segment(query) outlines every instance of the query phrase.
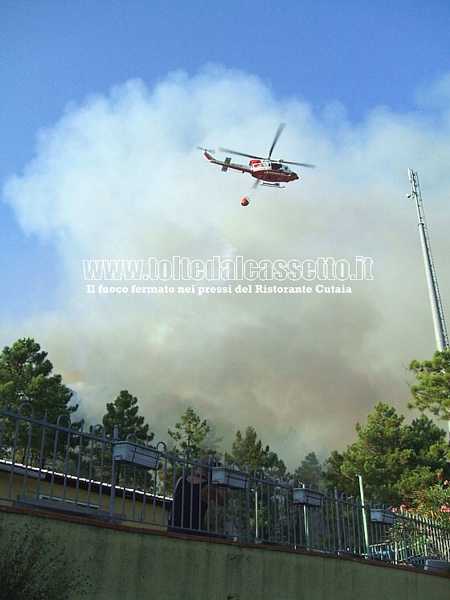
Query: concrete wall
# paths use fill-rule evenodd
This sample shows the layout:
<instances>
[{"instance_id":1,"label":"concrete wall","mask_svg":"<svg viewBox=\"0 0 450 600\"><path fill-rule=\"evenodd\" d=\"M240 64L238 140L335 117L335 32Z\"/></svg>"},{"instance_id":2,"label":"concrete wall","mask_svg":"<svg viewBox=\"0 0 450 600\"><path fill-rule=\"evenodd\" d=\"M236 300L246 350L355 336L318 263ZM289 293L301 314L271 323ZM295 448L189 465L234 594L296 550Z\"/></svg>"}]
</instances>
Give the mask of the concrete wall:
<instances>
[{"instance_id":1,"label":"concrete wall","mask_svg":"<svg viewBox=\"0 0 450 600\"><path fill-rule=\"evenodd\" d=\"M13 526L30 524L35 519L44 520L58 544L64 544L70 549L75 564L79 564L90 574L93 584L85 598L99 600L316 600L447 600L450 596L450 577L347 558L253 545L240 544L222 540L189 539L161 531L141 530L91 521L86 518L63 516L8 507L0 507L0 528L4 531Z\"/></svg>"}]
</instances>

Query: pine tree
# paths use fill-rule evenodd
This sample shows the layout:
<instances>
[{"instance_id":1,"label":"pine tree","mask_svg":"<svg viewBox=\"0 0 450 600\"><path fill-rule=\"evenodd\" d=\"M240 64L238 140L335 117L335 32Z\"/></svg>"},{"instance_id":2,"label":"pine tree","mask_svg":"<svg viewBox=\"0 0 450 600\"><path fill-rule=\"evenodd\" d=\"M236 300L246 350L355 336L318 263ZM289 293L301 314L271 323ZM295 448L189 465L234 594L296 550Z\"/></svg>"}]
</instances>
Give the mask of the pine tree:
<instances>
[{"instance_id":1,"label":"pine tree","mask_svg":"<svg viewBox=\"0 0 450 600\"><path fill-rule=\"evenodd\" d=\"M246 466L251 474L258 469L265 470L269 476L273 476L277 475L282 476L286 473L286 467L283 461L278 458L277 454L271 451L268 445L264 447L262 442L259 438L256 431L252 426L247 427L244 436L239 429L232 445L231 453L225 453L225 459L228 464L237 463L243 471Z\"/></svg>"},{"instance_id":2,"label":"pine tree","mask_svg":"<svg viewBox=\"0 0 450 600\"><path fill-rule=\"evenodd\" d=\"M323 478L322 467L314 452L309 452L294 473L294 479L298 482L304 484L308 487L312 487L316 489L321 489L323 486Z\"/></svg>"},{"instance_id":3,"label":"pine tree","mask_svg":"<svg viewBox=\"0 0 450 600\"><path fill-rule=\"evenodd\" d=\"M410 404L410 408L416 408L422 411L427 410L440 419L450 421L450 348L442 351L436 351L431 361L425 359L421 364L418 360L413 360L408 369L416 374L416 378L419 383L411 386L410 388L414 401Z\"/></svg>"},{"instance_id":4,"label":"pine tree","mask_svg":"<svg viewBox=\"0 0 450 600\"><path fill-rule=\"evenodd\" d=\"M57 374L52 374L53 366L46 354L32 338L18 339L11 347L6 346L3 350L0 359L0 405L7 407L10 412L16 412L20 410L22 414L52 423L56 423L60 415L71 416L77 409L79 405L70 405L73 393L68 387L63 384L61 376ZM4 450L13 447L21 453L19 460L23 462L26 460L32 464L44 463L47 457L54 452L54 439L48 436L42 440L40 427L30 427L25 421L17 421L10 418L4 420L2 434ZM64 440L60 437L57 450L64 451ZM80 423L71 423L73 430L79 429Z\"/></svg>"},{"instance_id":5,"label":"pine tree","mask_svg":"<svg viewBox=\"0 0 450 600\"><path fill-rule=\"evenodd\" d=\"M198 460L201 455L206 454L214 455L217 451L216 440L211 434L211 428L207 421L200 418L195 412L192 407L188 407L185 413L181 416L181 420L175 424L174 430L168 429L168 435L173 439L173 451L177 454L186 453L188 459L193 460Z\"/></svg>"},{"instance_id":6,"label":"pine tree","mask_svg":"<svg viewBox=\"0 0 450 600\"><path fill-rule=\"evenodd\" d=\"M42 418L46 415L48 420L55 422L58 416L62 414L70 415L77 410L78 405L69 405L73 395L72 391L62 383L62 377L56 373L52 375L53 365L47 357L47 353L41 350L40 345L30 338L24 338L17 341L10 347L6 346L3 350L0 359L0 402L7 405L10 411L17 411L21 403L29 403L33 408L35 418Z\"/></svg>"},{"instance_id":7,"label":"pine tree","mask_svg":"<svg viewBox=\"0 0 450 600\"><path fill-rule=\"evenodd\" d=\"M397 506L401 504L410 505L412 497L417 490L426 488L435 481L436 473L446 468L447 445L445 441L445 433L423 414L410 425L404 425L404 415L398 415L396 409L379 402L375 407L374 412L368 416L367 425L357 424L358 440L341 454L334 452L327 463L326 476L329 484L334 485L340 490L357 496L359 492L357 475L362 475L366 497L379 502Z\"/></svg>"},{"instance_id":8,"label":"pine tree","mask_svg":"<svg viewBox=\"0 0 450 600\"><path fill-rule=\"evenodd\" d=\"M134 435L137 441L145 443L152 441L155 433L149 433L149 425L145 423L145 418L138 414L139 410L137 398L132 396L127 390L122 390L113 403L106 403L107 412L103 417L102 422L105 428L106 435L112 437L114 433L114 427L118 426L118 436L119 440L125 440L128 435Z\"/></svg>"}]
</instances>

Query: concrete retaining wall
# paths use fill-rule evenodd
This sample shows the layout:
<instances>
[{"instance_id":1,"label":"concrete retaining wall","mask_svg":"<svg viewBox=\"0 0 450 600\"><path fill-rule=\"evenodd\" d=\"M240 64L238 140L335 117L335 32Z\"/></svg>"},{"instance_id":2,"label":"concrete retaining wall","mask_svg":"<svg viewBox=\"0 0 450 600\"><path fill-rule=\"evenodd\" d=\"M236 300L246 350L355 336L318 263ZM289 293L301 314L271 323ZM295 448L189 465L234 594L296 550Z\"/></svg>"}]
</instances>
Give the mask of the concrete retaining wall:
<instances>
[{"instance_id":1,"label":"concrete retaining wall","mask_svg":"<svg viewBox=\"0 0 450 600\"><path fill-rule=\"evenodd\" d=\"M404 568L347 558L316 554L272 547L239 544L223 540L207 540L200 538L186 538L160 531L141 530L92 521L86 518L72 517L0 506L0 530L5 531L14 526L27 526L37 519L43 521L58 544L64 544L73 557L74 564L79 565L89 573L93 584L84 598L95 600L360 600L447 600L450 596L450 577Z\"/></svg>"}]
</instances>

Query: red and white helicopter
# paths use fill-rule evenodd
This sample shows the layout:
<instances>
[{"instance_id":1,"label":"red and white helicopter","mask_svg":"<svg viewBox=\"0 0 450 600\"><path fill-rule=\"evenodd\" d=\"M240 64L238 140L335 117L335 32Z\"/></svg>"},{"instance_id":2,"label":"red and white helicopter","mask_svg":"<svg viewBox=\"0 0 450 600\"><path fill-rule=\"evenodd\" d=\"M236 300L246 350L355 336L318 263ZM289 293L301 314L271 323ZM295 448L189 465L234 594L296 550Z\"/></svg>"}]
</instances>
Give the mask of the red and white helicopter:
<instances>
[{"instance_id":1,"label":"red and white helicopter","mask_svg":"<svg viewBox=\"0 0 450 600\"><path fill-rule=\"evenodd\" d=\"M204 148L198 148L204 151L204 155L210 162L222 166L221 170L225 172L229 169L237 170L243 173L248 173L253 177L257 179L253 187L258 185L269 186L279 188L284 187L283 184L299 179L299 176L287 165L294 165L311 168L315 168L315 165L289 161L283 159L273 160L271 158L274 148L286 124L281 123L277 131L267 158L223 148L219 148L220 151L250 158L249 165L244 165L231 162L232 158L226 157L224 161L219 160L212 156L211 151ZM249 198L246 197L241 200L241 204L246 207L249 203Z\"/></svg>"}]
</instances>

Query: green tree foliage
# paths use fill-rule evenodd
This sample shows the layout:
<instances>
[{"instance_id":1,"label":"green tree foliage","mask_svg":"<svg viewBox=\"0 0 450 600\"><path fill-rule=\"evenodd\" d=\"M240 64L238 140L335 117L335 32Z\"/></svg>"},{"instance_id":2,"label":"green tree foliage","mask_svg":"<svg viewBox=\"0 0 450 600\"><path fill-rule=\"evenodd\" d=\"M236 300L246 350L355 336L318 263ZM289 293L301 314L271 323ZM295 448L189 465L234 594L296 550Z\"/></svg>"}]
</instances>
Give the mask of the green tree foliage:
<instances>
[{"instance_id":1,"label":"green tree foliage","mask_svg":"<svg viewBox=\"0 0 450 600\"><path fill-rule=\"evenodd\" d=\"M24 338L17 341L10 347L6 346L3 350L0 359L0 400L2 404L6 403L11 411L17 411L21 403L30 403L33 407L35 417L42 418L47 414L47 420L54 422L60 414L70 415L76 411L79 406L75 405L68 406L74 393L63 384L61 376L57 374L52 375L53 365L47 357L47 353L41 350L40 345L30 338Z\"/></svg>"},{"instance_id":2,"label":"green tree foliage","mask_svg":"<svg viewBox=\"0 0 450 600\"><path fill-rule=\"evenodd\" d=\"M257 477L265 478L266 476L271 479L279 478L283 478L286 472L286 468L284 462L280 459L276 453L271 451L268 445L264 446L256 431L253 427L248 426L245 431L244 435L238 430L232 445L231 453L225 453L225 462L228 464L237 464L242 471L248 470L251 475L256 474ZM280 521L274 522L274 511L269 513L267 507L270 502L273 507L275 497L273 488L268 489L265 485L258 486L259 498L266 497L262 504L264 508L259 507L258 512L259 525L260 529L267 531L269 527L274 528L283 528ZM249 502L250 526L253 530L256 526L255 516L257 512L256 508L257 504L256 496L251 493ZM268 494L273 497L270 499L264 494Z\"/></svg>"},{"instance_id":3,"label":"green tree foliage","mask_svg":"<svg viewBox=\"0 0 450 600\"><path fill-rule=\"evenodd\" d=\"M335 450L333 450L324 464L324 470L323 475L326 486L332 488L336 488L341 491L349 491L350 485L352 490L354 482L343 481L342 467L344 459L342 454ZM347 490L347 486L349 486Z\"/></svg>"},{"instance_id":4,"label":"green tree foliage","mask_svg":"<svg viewBox=\"0 0 450 600\"><path fill-rule=\"evenodd\" d=\"M432 359L421 362L413 360L409 366L409 370L415 373L418 383L410 386L411 393L414 399L410 406L417 408L421 411L427 410L440 419L446 420L450 420L450 349L440 351L436 351Z\"/></svg>"},{"instance_id":5,"label":"green tree foliage","mask_svg":"<svg viewBox=\"0 0 450 600\"><path fill-rule=\"evenodd\" d=\"M200 418L191 407L188 407L185 413L181 416L181 420L175 424L174 430L168 429L168 434L172 439L173 451L178 454L187 453L189 459L198 460L202 454L215 454L217 450L215 440L210 436L211 428L207 421Z\"/></svg>"},{"instance_id":6,"label":"green tree foliage","mask_svg":"<svg viewBox=\"0 0 450 600\"><path fill-rule=\"evenodd\" d=\"M264 447L254 428L250 426L247 427L244 436L239 429L233 442L231 453L225 453L225 460L228 464L237 463L242 468L247 464L251 474L257 469L264 469L269 476L284 476L286 472L286 467L283 461L279 458L277 454L271 451L268 445Z\"/></svg>"},{"instance_id":7,"label":"green tree foliage","mask_svg":"<svg viewBox=\"0 0 450 600\"><path fill-rule=\"evenodd\" d=\"M369 415L366 427L357 423L358 440L347 448L343 453L333 452L326 464L325 474L328 485L335 486L340 490L356 496L359 493L357 475L362 475L366 497L378 502L396 506L401 504L410 505L415 492L432 484L435 480L436 472L445 469L446 463L447 446L445 440L445 433L423 414L410 425L404 425L404 415L398 415L394 408L382 403L377 403L373 413Z\"/></svg>"},{"instance_id":8,"label":"green tree foliage","mask_svg":"<svg viewBox=\"0 0 450 600\"><path fill-rule=\"evenodd\" d=\"M31 409L27 406L23 407L22 414L55 423L60 415L71 416L79 406L69 404L74 393L63 384L61 376L57 374L52 374L53 366L47 357L47 353L41 350L39 344L29 337L17 341L10 347L4 348L0 357L0 406L6 406L12 412L17 412L22 404L29 405ZM25 421L19 422L16 434L16 421L6 418L0 431L3 442L2 452L6 455L11 455L14 447L20 461L36 464L40 461L44 464L46 457L52 454L54 449L53 439L47 436L43 441L40 427L31 426ZM62 435L58 443L58 450L64 452L64 441ZM71 427L77 430L81 424L74 422ZM65 420L64 425L69 424Z\"/></svg>"},{"instance_id":9,"label":"green tree foliage","mask_svg":"<svg viewBox=\"0 0 450 600\"><path fill-rule=\"evenodd\" d=\"M405 438L405 446L411 450L410 458L412 463L429 468L433 473L437 473L441 472L441 465L444 472L446 472L447 466L447 461L449 457L445 431L437 426L434 422L425 415L422 414L409 425L404 428Z\"/></svg>"},{"instance_id":10,"label":"green tree foliage","mask_svg":"<svg viewBox=\"0 0 450 600\"><path fill-rule=\"evenodd\" d=\"M110 438L114 438L114 429L117 425L117 432L118 440L122 441L126 440L128 435L133 443L147 444L152 441L155 433L149 432L149 425L145 423L145 418L139 414L138 399L130 394L127 390L122 390L114 401L106 405L107 411L103 417L102 422L105 429L105 434ZM115 471L116 481L122 485L126 485L130 481L140 489L144 489L147 484L151 484L152 476L144 470L138 468L134 469L126 465L118 464ZM109 476L110 472L109 467L112 463L112 452L110 447L103 448L100 446L96 446L94 453L98 461L103 463L102 472L103 476ZM103 452L103 460L100 458Z\"/></svg>"},{"instance_id":11,"label":"green tree foliage","mask_svg":"<svg viewBox=\"0 0 450 600\"><path fill-rule=\"evenodd\" d=\"M312 487L316 489L321 489L324 483L322 466L318 460L316 455L314 452L310 452L305 456L300 465L295 471L293 475L296 482L305 484L308 487Z\"/></svg>"},{"instance_id":12,"label":"green tree foliage","mask_svg":"<svg viewBox=\"0 0 450 600\"><path fill-rule=\"evenodd\" d=\"M146 443L152 441L154 433L149 432L149 425L145 423L145 418L139 414L138 398L134 397L126 390L122 390L113 403L107 403L106 407L107 411L102 420L103 425L105 428L105 432L108 436L113 437L114 427L118 425L118 440L125 440L129 434L134 435L137 441Z\"/></svg>"}]
</instances>

